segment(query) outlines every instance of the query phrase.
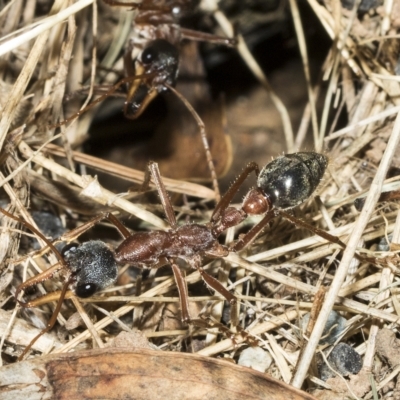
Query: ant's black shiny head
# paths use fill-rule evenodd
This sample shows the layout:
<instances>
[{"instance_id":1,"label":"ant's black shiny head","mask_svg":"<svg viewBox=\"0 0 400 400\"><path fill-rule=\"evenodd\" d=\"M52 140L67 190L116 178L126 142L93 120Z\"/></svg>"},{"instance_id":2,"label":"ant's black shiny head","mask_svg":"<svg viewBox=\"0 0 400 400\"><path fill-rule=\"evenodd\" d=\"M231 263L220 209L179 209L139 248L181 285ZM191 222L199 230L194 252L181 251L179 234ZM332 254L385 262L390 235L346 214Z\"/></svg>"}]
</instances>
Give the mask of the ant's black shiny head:
<instances>
[{"instance_id":1,"label":"ant's black shiny head","mask_svg":"<svg viewBox=\"0 0 400 400\"><path fill-rule=\"evenodd\" d=\"M83 298L91 296L97 292L111 285L116 281L118 270L113 253L106 244L100 241L90 241L79 245L73 243L69 244L62 250L62 254L71 272L75 276L75 281L72 288L76 295Z\"/></svg>"},{"instance_id":2,"label":"ant's black shiny head","mask_svg":"<svg viewBox=\"0 0 400 400\"><path fill-rule=\"evenodd\" d=\"M274 160L268 164L261 170L257 181L257 185L270 200L273 206L283 209L294 207L305 201L315 191L321 180L328 164L328 159L325 155L313 152L300 152L292 154L287 154Z\"/></svg>"},{"instance_id":3,"label":"ant's black shiny head","mask_svg":"<svg viewBox=\"0 0 400 400\"><path fill-rule=\"evenodd\" d=\"M149 42L142 52L140 58L141 61L147 73L157 73L155 80L159 83L165 82L171 85L175 85L178 73L179 57L179 52L177 48L166 40L162 39L156 39L156 40Z\"/></svg>"}]
</instances>

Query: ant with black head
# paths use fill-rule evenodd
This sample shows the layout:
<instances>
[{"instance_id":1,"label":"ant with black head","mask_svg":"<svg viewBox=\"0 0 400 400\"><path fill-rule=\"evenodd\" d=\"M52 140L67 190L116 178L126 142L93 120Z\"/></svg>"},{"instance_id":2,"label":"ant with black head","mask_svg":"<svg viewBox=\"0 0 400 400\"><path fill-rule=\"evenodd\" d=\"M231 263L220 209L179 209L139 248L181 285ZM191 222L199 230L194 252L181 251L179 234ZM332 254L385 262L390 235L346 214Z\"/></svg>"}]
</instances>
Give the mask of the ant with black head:
<instances>
[{"instance_id":1,"label":"ant with black head","mask_svg":"<svg viewBox=\"0 0 400 400\"><path fill-rule=\"evenodd\" d=\"M161 1L145 0L139 3L108 0L102 0L110 6L127 7L137 10L137 14L134 19L134 25L132 34L128 41L123 58L125 77L118 82L87 106L70 117L53 126L58 127L73 120L106 98L113 95L122 87L126 87L126 98L123 109L125 117L133 120L139 118L151 102L161 93L171 91L186 107L194 119L199 129L201 138L217 201L219 201L220 197L216 172L206 132L205 124L189 102L180 92L175 89L179 72L180 54L179 46L182 40L203 41L232 47L236 45L236 39L219 36L184 28L180 24L182 17L193 12L199 3L195 0L165 0Z\"/></svg>"},{"instance_id":2,"label":"ant with black head","mask_svg":"<svg viewBox=\"0 0 400 400\"><path fill-rule=\"evenodd\" d=\"M69 244L60 252L39 232L21 219L2 209L0 211L9 217L22 223L45 240L49 247L57 256L59 264L21 284L17 289L16 298L22 290L50 278L57 271L62 270L67 277L62 290L25 303L18 300L22 307L33 307L48 301L59 299L56 308L46 328L30 342L20 358L24 356L39 337L54 326L63 299L75 295L79 297L89 297L115 282L117 275L117 266L126 264L142 268L159 268L167 264L171 266L178 289L181 307L181 318L183 322L196 324L198 320L192 319L189 313L189 299L187 286L183 273L175 260L182 259L199 272L204 282L211 288L222 295L232 306L236 305L238 298L202 268L203 257L220 258L227 256L230 251L238 252L251 243L273 217L280 215L294 224L310 230L328 240L345 247L344 243L339 239L292 216L285 211L301 204L313 194L324 175L328 162L326 155L312 152L299 152L279 157L260 169L256 163L250 163L216 206L209 223L204 224L194 223L178 225L173 208L156 163L149 163L148 171L157 189L170 228L166 231L158 230L147 232L130 233L112 213L101 214L77 228L81 234L105 218L114 225L125 239L114 251L101 241L90 241L79 245L74 243ZM229 228L236 226L246 219L248 215L263 215L263 219L237 241L227 246L219 243L218 237ZM244 181L253 170L257 176L257 187L249 191L239 209L229 205ZM234 315L234 307L232 307L232 318Z\"/></svg>"}]
</instances>

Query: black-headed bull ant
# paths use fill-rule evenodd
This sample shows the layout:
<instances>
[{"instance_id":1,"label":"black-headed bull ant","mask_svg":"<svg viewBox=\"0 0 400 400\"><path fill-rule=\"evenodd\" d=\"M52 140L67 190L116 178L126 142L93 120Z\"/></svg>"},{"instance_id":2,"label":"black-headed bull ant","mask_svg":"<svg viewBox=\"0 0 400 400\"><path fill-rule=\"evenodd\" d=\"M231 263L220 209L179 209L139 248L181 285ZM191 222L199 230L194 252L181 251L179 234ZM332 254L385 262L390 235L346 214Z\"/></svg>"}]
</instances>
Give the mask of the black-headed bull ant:
<instances>
[{"instance_id":1,"label":"black-headed bull ant","mask_svg":"<svg viewBox=\"0 0 400 400\"><path fill-rule=\"evenodd\" d=\"M189 102L174 87L178 79L180 57L179 46L183 39L208 42L230 46L235 46L236 39L228 38L184 28L180 24L181 18L196 8L198 1L194 0L164 0L160 1L144 0L140 3L103 0L107 4L114 6L122 6L137 10L137 14L134 20L134 27L132 35L127 44L124 56L124 78L110 88L106 93L72 116L52 127L58 127L73 120L97 104L118 91L121 87L126 86L126 98L124 106L124 115L130 119L138 118L157 95L168 90L174 93L185 105L194 118L199 128L208 166L210 170L217 201L220 197L216 174L204 123Z\"/></svg>"},{"instance_id":2,"label":"black-headed bull ant","mask_svg":"<svg viewBox=\"0 0 400 400\"><path fill-rule=\"evenodd\" d=\"M62 270L67 278L61 291L51 293L28 302L18 301L22 307L34 307L49 301L58 300L57 306L47 326L25 349L20 359L26 354L37 339L54 326L63 300L73 295L86 298L114 283L117 277L117 266L127 264L141 268L158 268L167 264L171 266L178 289L181 306L181 319L187 323L197 323L189 314L188 289L182 272L176 262L178 258L182 259L199 272L203 280L208 286L222 295L232 305L236 304L237 298L218 281L202 269L202 261L204 257L220 258L228 255L230 251L238 252L251 243L273 217L280 215L299 226L310 230L326 239L345 247L338 238L295 218L284 211L297 206L309 198L317 188L325 172L328 162L326 155L310 152L301 152L278 157L260 170L256 163L250 163L217 205L208 224L189 223L178 226L170 200L156 163L149 163L149 171L157 189L170 229L163 231L140 232L131 234L112 213L101 214L77 228L82 233L104 219L109 220L118 230L124 238L121 244L114 250L100 241L91 241L81 244L71 243L60 252L39 232L28 223L2 209L0 211L7 216L22 223L29 229L45 240L49 247L57 256L59 263L48 270L26 281L17 288L16 297L25 289L49 278L58 270ZM227 246L220 244L217 238L229 228L236 226L246 219L248 215L261 215L265 214L263 219L237 241ZM257 187L248 192L239 209L229 206L233 198L246 178L254 170L257 176Z\"/></svg>"}]
</instances>

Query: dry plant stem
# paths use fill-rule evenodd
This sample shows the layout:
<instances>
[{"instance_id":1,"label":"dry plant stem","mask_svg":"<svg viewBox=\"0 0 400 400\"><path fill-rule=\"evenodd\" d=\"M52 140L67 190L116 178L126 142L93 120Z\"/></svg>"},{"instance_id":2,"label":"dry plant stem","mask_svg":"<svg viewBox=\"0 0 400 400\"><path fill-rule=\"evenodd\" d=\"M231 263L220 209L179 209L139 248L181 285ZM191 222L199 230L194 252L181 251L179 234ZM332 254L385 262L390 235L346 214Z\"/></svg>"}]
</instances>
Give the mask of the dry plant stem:
<instances>
[{"instance_id":1,"label":"dry plant stem","mask_svg":"<svg viewBox=\"0 0 400 400\"><path fill-rule=\"evenodd\" d=\"M113 39L110 45L104 58L100 63L100 66L108 69L112 67L117 59L121 51L124 47L127 41L132 28L133 19L136 14L135 10L130 11L124 10L119 13L119 19L118 26L114 32Z\"/></svg>"},{"instance_id":2,"label":"dry plant stem","mask_svg":"<svg viewBox=\"0 0 400 400\"><path fill-rule=\"evenodd\" d=\"M3 353L3 348L5 340L9 337L11 330L15 323L16 317L18 310L18 306L15 306L10 318L7 314L7 319L8 321L6 326L1 326L3 323L2 319L0 318L0 332L2 332L0 343L0 352ZM1 356L0 359L0 368L3 364L3 360Z\"/></svg>"},{"instance_id":3,"label":"dry plant stem","mask_svg":"<svg viewBox=\"0 0 400 400\"><path fill-rule=\"evenodd\" d=\"M400 372L400 366L396 366L388 375L385 375L385 378L380 381L378 385L376 385L376 391L379 391L384 387L392 382L397 377ZM378 397L373 393L375 392L371 391L364 396L364 399L368 399L372 398L377 399Z\"/></svg>"},{"instance_id":4,"label":"dry plant stem","mask_svg":"<svg viewBox=\"0 0 400 400\"><path fill-rule=\"evenodd\" d=\"M298 365L298 368L292 382L293 386L300 388L306 378L309 367L316 350L326 322L336 300L337 296L346 277L349 266L353 258L357 246L373 212L380 195L383 183L400 140L400 115L398 115L395 122L390 138L388 142L379 167L371 185L369 194L367 196L365 204L350 236L346 249L343 254L343 256L319 316L314 329L305 349L303 356Z\"/></svg>"},{"instance_id":5,"label":"dry plant stem","mask_svg":"<svg viewBox=\"0 0 400 400\"><path fill-rule=\"evenodd\" d=\"M34 27L26 27L26 32L0 45L0 56L1 56L17 48L23 44L28 42L38 36L45 33L48 37L48 30L59 23L63 23L67 18L93 3L93 0L80 0L69 7L55 14L44 19L38 24L34 23ZM52 13L61 8L60 6L65 3L64 0L54 3L51 13ZM41 38L37 39L41 41ZM31 54L33 52L32 48Z\"/></svg>"},{"instance_id":6,"label":"dry plant stem","mask_svg":"<svg viewBox=\"0 0 400 400\"><path fill-rule=\"evenodd\" d=\"M296 136L295 140L294 145L295 150L297 151L302 148L305 139L307 134L311 117L311 109L310 102L308 102L304 110ZM315 102L317 102L319 97L320 91L320 83L318 83L314 89L313 94Z\"/></svg>"},{"instance_id":7,"label":"dry plant stem","mask_svg":"<svg viewBox=\"0 0 400 400\"><path fill-rule=\"evenodd\" d=\"M86 325L93 338L97 344L99 348L105 348L104 344L101 339L91 320L82 306L78 299L74 296L72 296L71 299L73 302L82 319Z\"/></svg>"},{"instance_id":8,"label":"dry plant stem","mask_svg":"<svg viewBox=\"0 0 400 400\"><path fill-rule=\"evenodd\" d=\"M54 77L54 84L50 102L51 102L52 106L51 116L53 125L56 122L57 118L62 112L62 105L63 99L65 92L65 83L67 78L68 72L68 66L70 61L72 57L74 41L76 36L76 26L75 19L70 17L68 21L68 30L67 28L68 35L66 40L60 53L60 59L56 61L57 65L53 67L57 71ZM41 67L47 71L48 65L46 64Z\"/></svg>"},{"instance_id":9,"label":"dry plant stem","mask_svg":"<svg viewBox=\"0 0 400 400\"><path fill-rule=\"evenodd\" d=\"M0 331L6 333L4 335L6 342L16 345L25 346L42 330L40 329L34 328L28 323L26 321L14 316L18 309L14 310L12 315L0 308ZM55 347L60 347L61 344L54 335L46 333L38 339L38 340L32 347L35 351L46 352ZM9 329L9 332L5 331Z\"/></svg>"},{"instance_id":10,"label":"dry plant stem","mask_svg":"<svg viewBox=\"0 0 400 400\"><path fill-rule=\"evenodd\" d=\"M147 297L117 295L115 296L99 297L95 296L85 299L80 299L80 303L91 303L114 302L127 302L140 304L144 302L154 303L159 302L164 303L179 303L179 297L156 296L145 298ZM297 306L303 308L311 308L313 303L303 302L296 300L273 299L261 297L241 295L236 295L239 301L251 301L270 304ZM212 295L208 296L190 296L188 301L192 302L219 301L223 302L225 299L223 296ZM67 294L65 298L68 299L72 297ZM116 286L113 290L119 290Z\"/></svg>"},{"instance_id":11,"label":"dry plant stem","mask_svg":"<svg viewBox=\"0 0 400 400\"><path fill-rule=\"evenodd\" d=\"M346 127L335 132L325 138L324 141L327 142L333 140L350 132L357 129L357 128L365 126L386 118L392 115L396 114L400 112L400 106L395 106L388 109L377 114L371 116Z\"/></svg>"},{"instance_id":12,"label":"dry plant stem","mask_svg":"<svg viewBox=\"0 0 400 400\"><path fill-rule=\"evenodd\" d=\"M86 99L81 108L82 109L87 106L91 99L93 94L95 81L96 77L97 49L97 41L98 19L98 15L97 2L94 0L92 10L92 19L93 21L92 26L93 42L94 42L92 50L92 59L91 66L90 83L89 92Z\"/></svg>"},{"instance_id":13,"label":"dry plant stem","mask_svg":"<svg viewBox=\"0 0 400 400\"><path fill-rule=\"evenodd\" d=\"M38 229L37 225L21 201L16 195L13 189L7 181L3 186L5 191L10 198L11 202L15 205L23 219L29 223L35 228ZM46 246L46 244L40 237L36 236L36 238L42 246ZM56 262L55 256L51 255L50 260L54 265ZM0 180L4 181L6 180L3 174L0 171Z\"/></svg>"},{"instance_id":14,"label":"dry plant stem","mask_svg":"<svg viewBox=\"0 0 400 400\"><path fill-rule=\"evenodd\" d=\"M0 46L0 56L12 51L20 45L34 38L40 34L32 48L22 70L10 92L10 96L4 109L0 123L0 148L2 148L9 128L12 120L17 109L17 105L21 100L44 49L47 43L50 34L49 29L59 23L62 23L66 18L92 3L94 0L82 0L65 10L48 18L37 27L15 38L8 41ZM58 0L53 5L51 13L57 12L65 3L63 0Z\"/></svg>"},{"instance_id":15,"label":"dry plant stem","mask_svg":"<svg viewBox=\"0 0 400 400\"><path fill-rule=\"evenodd\" d=\"M113 193L103 188L98 183L97 187L98 191L97 195L92 197L92 199L102 204L106 204L110 201L114 205L159 228L167 228L167 224L160 218L138 206L124 199L118 197ZM82 188L85 189L88 185L80 175L74 173L40 154L33 156L34 162L64 178ZM30 147L23 141L19 145L19 149L25 157L30 157L35 154Z\"/></svg>"},{"instance_id":16,"label":"dry plant stem","mask_svg":"<svg viewBox=\"0 0 400 400\"><path fill-rule=\"evenodd\" d=\"M34 71L48 40L50 32L47 30L38 37L33 46L26 61L25 61L24 66L13 87L10 92L10 96L6 105L2 113L2 117L0 123L0 149L2 148L11 123L14 117L14 115L17 109L17 105L21 100L24 93L28 85ZM60 8L63 4L63 0L57 0L52 7L52 11ZM3 46L0 46L0 56L6 53L2 53ZM9 49L8 51L15 48L15 46Z\"/></svg>"},{"instance_id":17,"label":"dry plant stem","mask_svg":"<svg viewBox=\"0 0 400 400\"><path fill-rule=\"evenodd\" d=\"M393 6L393 0L385 0L384 3L384 18L382 19L381 30L381 35L385 35L389 30L391 25L391 19L390 17L392 12Z\"/></svg>"},{"instance_id":18,"label":"dry plant stem","mask_svg":"<svg viewBox=\"0 0 400 400\"><path fill-rule=\"evenodd\" d=\"M61 137L61 134L57 134L40 146L38 150L37 150L33 153L32 157L30 157L24 162L16 169L6 177L0 181L0 187L2 187L8 182L11 180L19 173L31 162L33 157L38 154L43 150L43 148L47 146L51 141L56 140Z\"/></svg>"},{"instance_id":19,"label":"dry plant stem","mask_svg":"<svg viewBox=\"0 0 400 400\"><path fill-rule=\"evenodd\" d=\"M366 371L371 372L373 365L375 353L375 349L376 337L380 328L379 321L374 321L369 331L369 335L368 339L366 352L364 358L363 367ZM387 268L383 268L382 275L379 286L379 293L375 299L375 303L378 304L386 299L390 297L390 291L388 288L393 284L394 275L390 268L386 267ZM400 222L400 211L397 216L396 223L393 233L392 243L398 243L400 238L399 232Z\"/></svg>"},{"instance_id":20,"label":"dry plant stem","mask_svg":"<svg viewBox=\"0 0 400 400\"><path fill-rule=\"evenodd\" d=\"M294 138L293 131L288 111L287 109L280 99L272 89L266 76L249 50L241 34L237 36L238 41L237 48L240 55L253 74L259 81L267 91L281 116L285 138L287 150L290 153L294 151ZM207 0L209 8L214 12L214 17L224 32L228 37L232 37L234 35L234 31L232 25L222 11L218 9L216 0Z\"/></svg>"},{"instance_id":21,"label":"dry plant stem","mask_svg":"<svg viewBox=\"0 0 400 400\"><path fill-rule=\"evenodd\" d=\"M339 73L338 71L340 63L340 58L335 51L332 51L333 54L337 54L333 61L333 64L327 92L325 97L323 110L321 118L319 136L318 142L322 145L326 130L328 121L329 113L331 109L332 98L337 89L337 82L339 77Z\"/></svg>"},{"instance_id":22,"label":"dry plant stem","mask_svg":"<svg viewBox=\"0 0 400 400\"><path fill-rule=\"evenodd\" d=\"M268 340L270 346L265 347L273 356L275 362L285 383L289 384L292 376L291 368L290 368L284 355L284 351L280 345L275 337L271 334L266 333L265 335Z\"/></svg>"},{"instance_id":23,"label":"dry plant stem","mask_svg":"<svg viewBox=\"0 0 400 400\"><path fill-rule=\"evenodd\" d=\"M11 8L13 6L14 2L15 1L11 1L7 3L0 12L0 22L2 22L1 19L2 18L9 12L9 8Z\"/></svg>"},{"instance_id":24,"label":"dry plant stem","mask_svg":"<svg viewBox=\"0 0 400 400\"><path fill-rule=\"evenodd\" d=\"M332 16L326 8L318 3L316 0L307 0L310 6L316 14L318 16L319 20L332 40L334 40L336 36L336 31L341 31L336 26L335 22ZM354 43L351 38L347 37L345 42L346 46L342 46L340 49L341 56L345 59L349 66L357 76L361 76L362 73L359 67L351 57L349 52L346 47L350 48L354 48L356 47Z\"/></svg>"},{"instance_id":25,"label":"dry plant stem","mask_svg":"<svg viewBox=\"0 0 400 400\"><path fill-rule=\"evenodd\" d=\"M338 300L340 306L345 307L346 311L358 314L364 314L373 317L379 318L392 323L398 323L399 318L397 315L363 304L359 302L342 297L353 293L354 290L359 290L363 287L367 287L380 281L380 274L375 274L374 276L368 277L365 281L344 287L339 291ZM300 291L309 295L315 294L317 290L314 286L299 281L277 272L265 268L265 266L250 262L235 254L231 254L224 259L234 264L239 265L249 271L269 279L274 282L282 284Z\"/></svg>"},{"instance_id":26,"label":"dry plant stem","mask_svg":"<svg viewBox=\"0 0 400 400\"><path fill-rule=\"evenodd\" d=\"M306 78L309 103L311 114L312 127L313 131L314 145L315 151L320 152L322 149L322 144L318 138L318 125L316 108L315 99L315 95L313 91L310 73L308 57L306 44L302 24L298 7L296 0L289 0L291 10L297 37L299 47L302 59L305 78Z\"/></svg>"},{"instance_id":27,"label":"dry plant stem","mask_svg":"<svg viewBox=\"0 0 400 400\"><path fill-rule=\"evenodd\" d=\"M169 290L171 286L173 286L175 281L173 277L170 277L160 284L144 293L140 296L145 298L154 296L154 295L163 293ZM63 346L52 352L57 353L67 352L72 349L78 344L90 338L90 333L86 330L77 336L69 342ZM134 309L137 302L134 304L127 304L113 312L114 317L120 317L126 314ZM95 329L99 330L107 326L113 322L115 318L106 317L94 324ZM193 275L197 275L199 281L200 279L200 273L196 271Z\"/></svg>"},{"instance_id":28,"label":"dry plant stem","mask_svg":"<svg viewBox=\"0 0 400 400\"><path fill-rule=\"evenodd\" d=\"M295 319L299 318L307 312L305 311L290 310L265 322L261 323L249 331L249 334L256 336L275 329ZM217 343L205 348L195 353L204 356L211 356L226 351L233 349L235 346L231 339L226 339ZM245 341L245 338L238 337L234 340L239 344Z\"/></svg>"},{"instance_id":29,"label":"dry plant stem","mask_svg":"<svg viewBox=\"0 0 400 400\"><path fill-rule=\"evenodd\" d=\"M350 121L349 125L353 125L367 117L380 114L378 112L372 112L371 110L375 102L379 104L378 87L375 83L370 81L365 83L359 96L358 103ZM353 131L350 136L354 138L361 137L364 133L366 127L360 127ZM381 92L384 96L386 96L385 92Z\"/></svg>"},{"instance_id":30,"label":"dry plant stem","mask_svg":"<svg viewBox=\"0 0 400 400\"><path fill-rule=\"evenodd\" d=\"M138 184L143 184L145 173L119 164L104 160L76 151L72 151L74 161L91 167L98 171L101 171L114 176L120 177L128 181L131 181ZM193 183L181 181L169 178L163 177L163 182L169 191L197 197L209 200L215 198L215 192L211 189L201 185ZM62 157L66 156L65 150L59 146L52 144L46 145L46 151L54 155ZM149 186L154 186L151 182Z\"/></svg>"}]
</instances>

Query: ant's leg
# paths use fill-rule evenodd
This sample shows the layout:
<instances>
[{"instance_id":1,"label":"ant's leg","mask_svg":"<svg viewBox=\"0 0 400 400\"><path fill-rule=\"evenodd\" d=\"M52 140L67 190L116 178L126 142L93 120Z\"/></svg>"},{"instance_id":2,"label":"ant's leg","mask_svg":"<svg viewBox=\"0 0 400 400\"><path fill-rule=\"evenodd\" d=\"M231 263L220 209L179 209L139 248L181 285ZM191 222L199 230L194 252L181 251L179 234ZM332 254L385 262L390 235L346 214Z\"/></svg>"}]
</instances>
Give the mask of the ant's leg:
<instances>
[{"instance_id":1,"label":"ant's leg","mask_svg":"<svg viewBox=\"0 0 400 400\"><path fill-rule=\"evenodd\" d=\"M238 252L248 245L249 243L253 241L269 222L271 220L276 216L276 210L271 210L266 214L262 220L251 229L251 230L232 245L230 247L230 251Z\"/></svg>"},{"instance_id":2,"label":"ant's leg","mask_svg":"<svg viewBox=\"0 0 400 400\"><path fill-rule=\"evenodd\" d=\"M131 236L131 234L117 218L110 212L105 212L95 217L83 224L77 227L68 233L62 236L61 239L66 240L64 241L70 242L81 235L94 226L98 223L105 219L106 219L115 226L120 233L125 239Z\"/></svg>"},{"instance_id":3,"label":"ant's leg","mask_svg":"<svg viewBox=\"0 0 400 400\"><path fill-rule=\"evenodd\" d=\"M38 307L42 305L47 304L53 301L58 301L61 295L62 291L60 290L56 290L56 291L48 293L45 295L36 298L30 301L25 303L21 301L17 301L22 307L27 308L31 308ZM70 290L67 290L66 295L65 293L64 300L72 299L71 298L76 295Z\"/></svg>"},{"instance_id":4,"label":"ant's leg","mask_svg":"<svg viewBox=\"0 0 400 400\"><path fill-rule=\"evenodd\" d=\"M251 172L255 171L257 177L260 171L258 164L254 162L252 162L247 165L245 169L239 176L231 186L216 206L213 212L211 219L212 222L216 222L218 220L229 205L232 200L234 196L238 191L245 180Z\"/></svg>"},{"instance_id":5,"label":"ant's leg","mask_svg":"<svg viewBox=\"0 0 400 400\"><path fill-rule=\"evenodd\" d=\"M168 88L172 92L182 101L194 118L199 128L201 137L206 155L208 165L211 175L213 188L215 193L216 201L219 202L221 198L214 164L208 140L204 123L192 106L184 96L178 92L175 88L168 84L164 82L164 86Z\"/></svg>"},{"instance_id":6,"label":"ant's leg","mask_svg":"<svg viewBox=\"0 0 400 400\"><path fill-rule=\"evenodd\" d=\"M299 219L294 217L287 213L281 210L277 211L277 212L294 225L298 227L304 228L325 239L332 243L337 244L344 249L346 249L346 244L343 242L336 236L330 234L325 231L315 227ZM377 260L373 257L361 256L355 252L354 257L362 262L369 262L377 265Z\"/></svg>"},{"instance_id":7,"label":"ant's leg","mask_svg":"<svg viewBox=\"0 0 400 400\"><path fill-rule=\"evenodd\" d=\"M182 321L188 323L195 322L198 320L192 320L189 313L188 292L187 284L183 277L182 272L176 264L171 260L169 260L174 274L175 280L177 284L181 305ZM197 270L198 270L202 278L208 286L219 293L223 295L234 309L237 303L237 298L231 293L217 280L204 271L200 266Z\"/></svg>"},{"instance_id":8,"label":"ant's leg","mask_svg":"<svg viewBox=\"0 0 400 400\"><path fill-rule=\"evenodd\" d=\"M225 37L198 31L184 28L180 28L182 39L186 39L194 41L201 41L211 43L224 45L233 47L237 45L237 39Z\"/></svg>"},{"instance_id":9,"label":"ant's leg","mask_svg":"<svg viewBox=\"0 0 400 400\"><path fill-rule=\"evenodd\" d=\"M132 9L136 9L152 11L157 11L161 13L169 13L172 11L170 6L155 5L150 2L145 0L134 2L127 1L127 2L120 1L116 0L103 0L104 2L105 3L111 6L122 6L129 7Z\"/></svg>"},{"instance_id":10,"label":"ant's leg","mask_svg":"<svg viewBox=\"0 0 400 400\"><path fill-rule=\"evenodd\" d=\"M231 320L233 325L237 327L237 297L230 292L217 280L204 271L204 269L200 267L201 268L197 268L202 278L208 286L217 292L224 296L231 306Z\"/></svg>"},{"instance_id":11,"label":"ant's leg","mask_svg":"<svg viewBox=\"0 0 400 400\"><path fill-rule=\"evenodd\" d=\"M211 276L207 273L200 267L198 270L206 284L210 287L224 296L231 306L231 323L235 328L237 332L233 332L223 324L212 319L212 317L201 317L200 319L192 320L191 322L201 327L212 328L219 328L227 337L231 339L235 347L237 343L235 339L236 333L240 334L244 340L246 340L250 345L254 346L259 344L258 341L242 328L239 326L237 318L237 300L236 296L231 293L217 280Z\"/></svg>"},{"instance_id":12,"label":"ant's leg","mask_svg":"<svg viewBox=\"0 0 400 400\"><path fill-rule=\"evenodd\" d=\"M113 214L109 212L110 213L106 213L105 218L115 226L124 238L125 239L126 239L131 236L131 234L125 227Z\"/></svg>"},{"instance_id":13,"label":"ant's leg","mask_svg":"<svg viewBox=\"0 0 400 400\"><path fill-rule=\"evenodd\" d=\"M149 162L148 167L156 187L165 213L168 221L172 228L174 228L177 226L175 214L168 194L164 184L162 180L158 165L157 163L153 162Z\"/></svg>"},{"instance_id":14,"label":"ant's leg","mask_svg":"<svg viewBox=\"0 0 400 400\"><path fill-rule=\"evenodd\" d=\"M60 311L61 307L69 286L72 281L73 278L70 278L64 285L59 298L55 309L47 325L38 335L34 337L18 358L20 362L23 358L31 348L36 341L44 334L50 331L54 325L57 319L57 317Z\"/></svg>"},{"instance_id":15,"label":"ant's leg","mask_svg":"<svg viewBox=\"0 0 400 400\"><path fill-rule=\"evenodd\" d=\"M35 301L23 302L18 299L20 292L32 286L42 282L50 278L63 267L61 264L56 264L56 265L37 275L27 280L18 286L14 296L20 305L24 307L29 308L34 307L38 305ZM47 300L46 303L51 300Z\"/></svg>"},{"instance_id":16,"label":"ant's leg","mask_svg":"<svg viewBox=\"0 0 400 400\"><path fill-rule=\"evenodd\" d=\"M133 9L137 9L141 8L142 4L141 2L122 2L114 0L103 0L104 2L105 3L111 6L123 6L130 7Z\"/></svg>"},{"instance_id":17,"label":"ant's leg","mask_svg":"<svg viewBox=\"0 0 400 400\"><path fill-rule=\"evenodd\" d=\"M190 318L188 298L188 291L186 282L179 267L171 261L170 262L173 270L176 283L178 288L181 305L182 321L202 328L219 328L236 346L235 333L221 323L214 320L210 317L202 317L194 319ZM237 300L236 296L231 293L217 280L204 271L200 266L197 269L206 284L215 291L224 296L231 306L231 319L232 323L238 330L241 336L247 340L252 346L259 343L245 331L238 325L236 315Z\"/></svg>"},{"instance_id":18,"label":"ant's leg","mask_svg":"<svg viewBox=\"0 0 400 400\"><path fill-rule=\"evenodd\" d=\"M173 270L174 276L178 289L181 307L181 319L183 322L190 323L191 319L189 312L188 291L187 284L179 267L172 261L170 261L172 270Z\"/></svg>"}]
</instances>

